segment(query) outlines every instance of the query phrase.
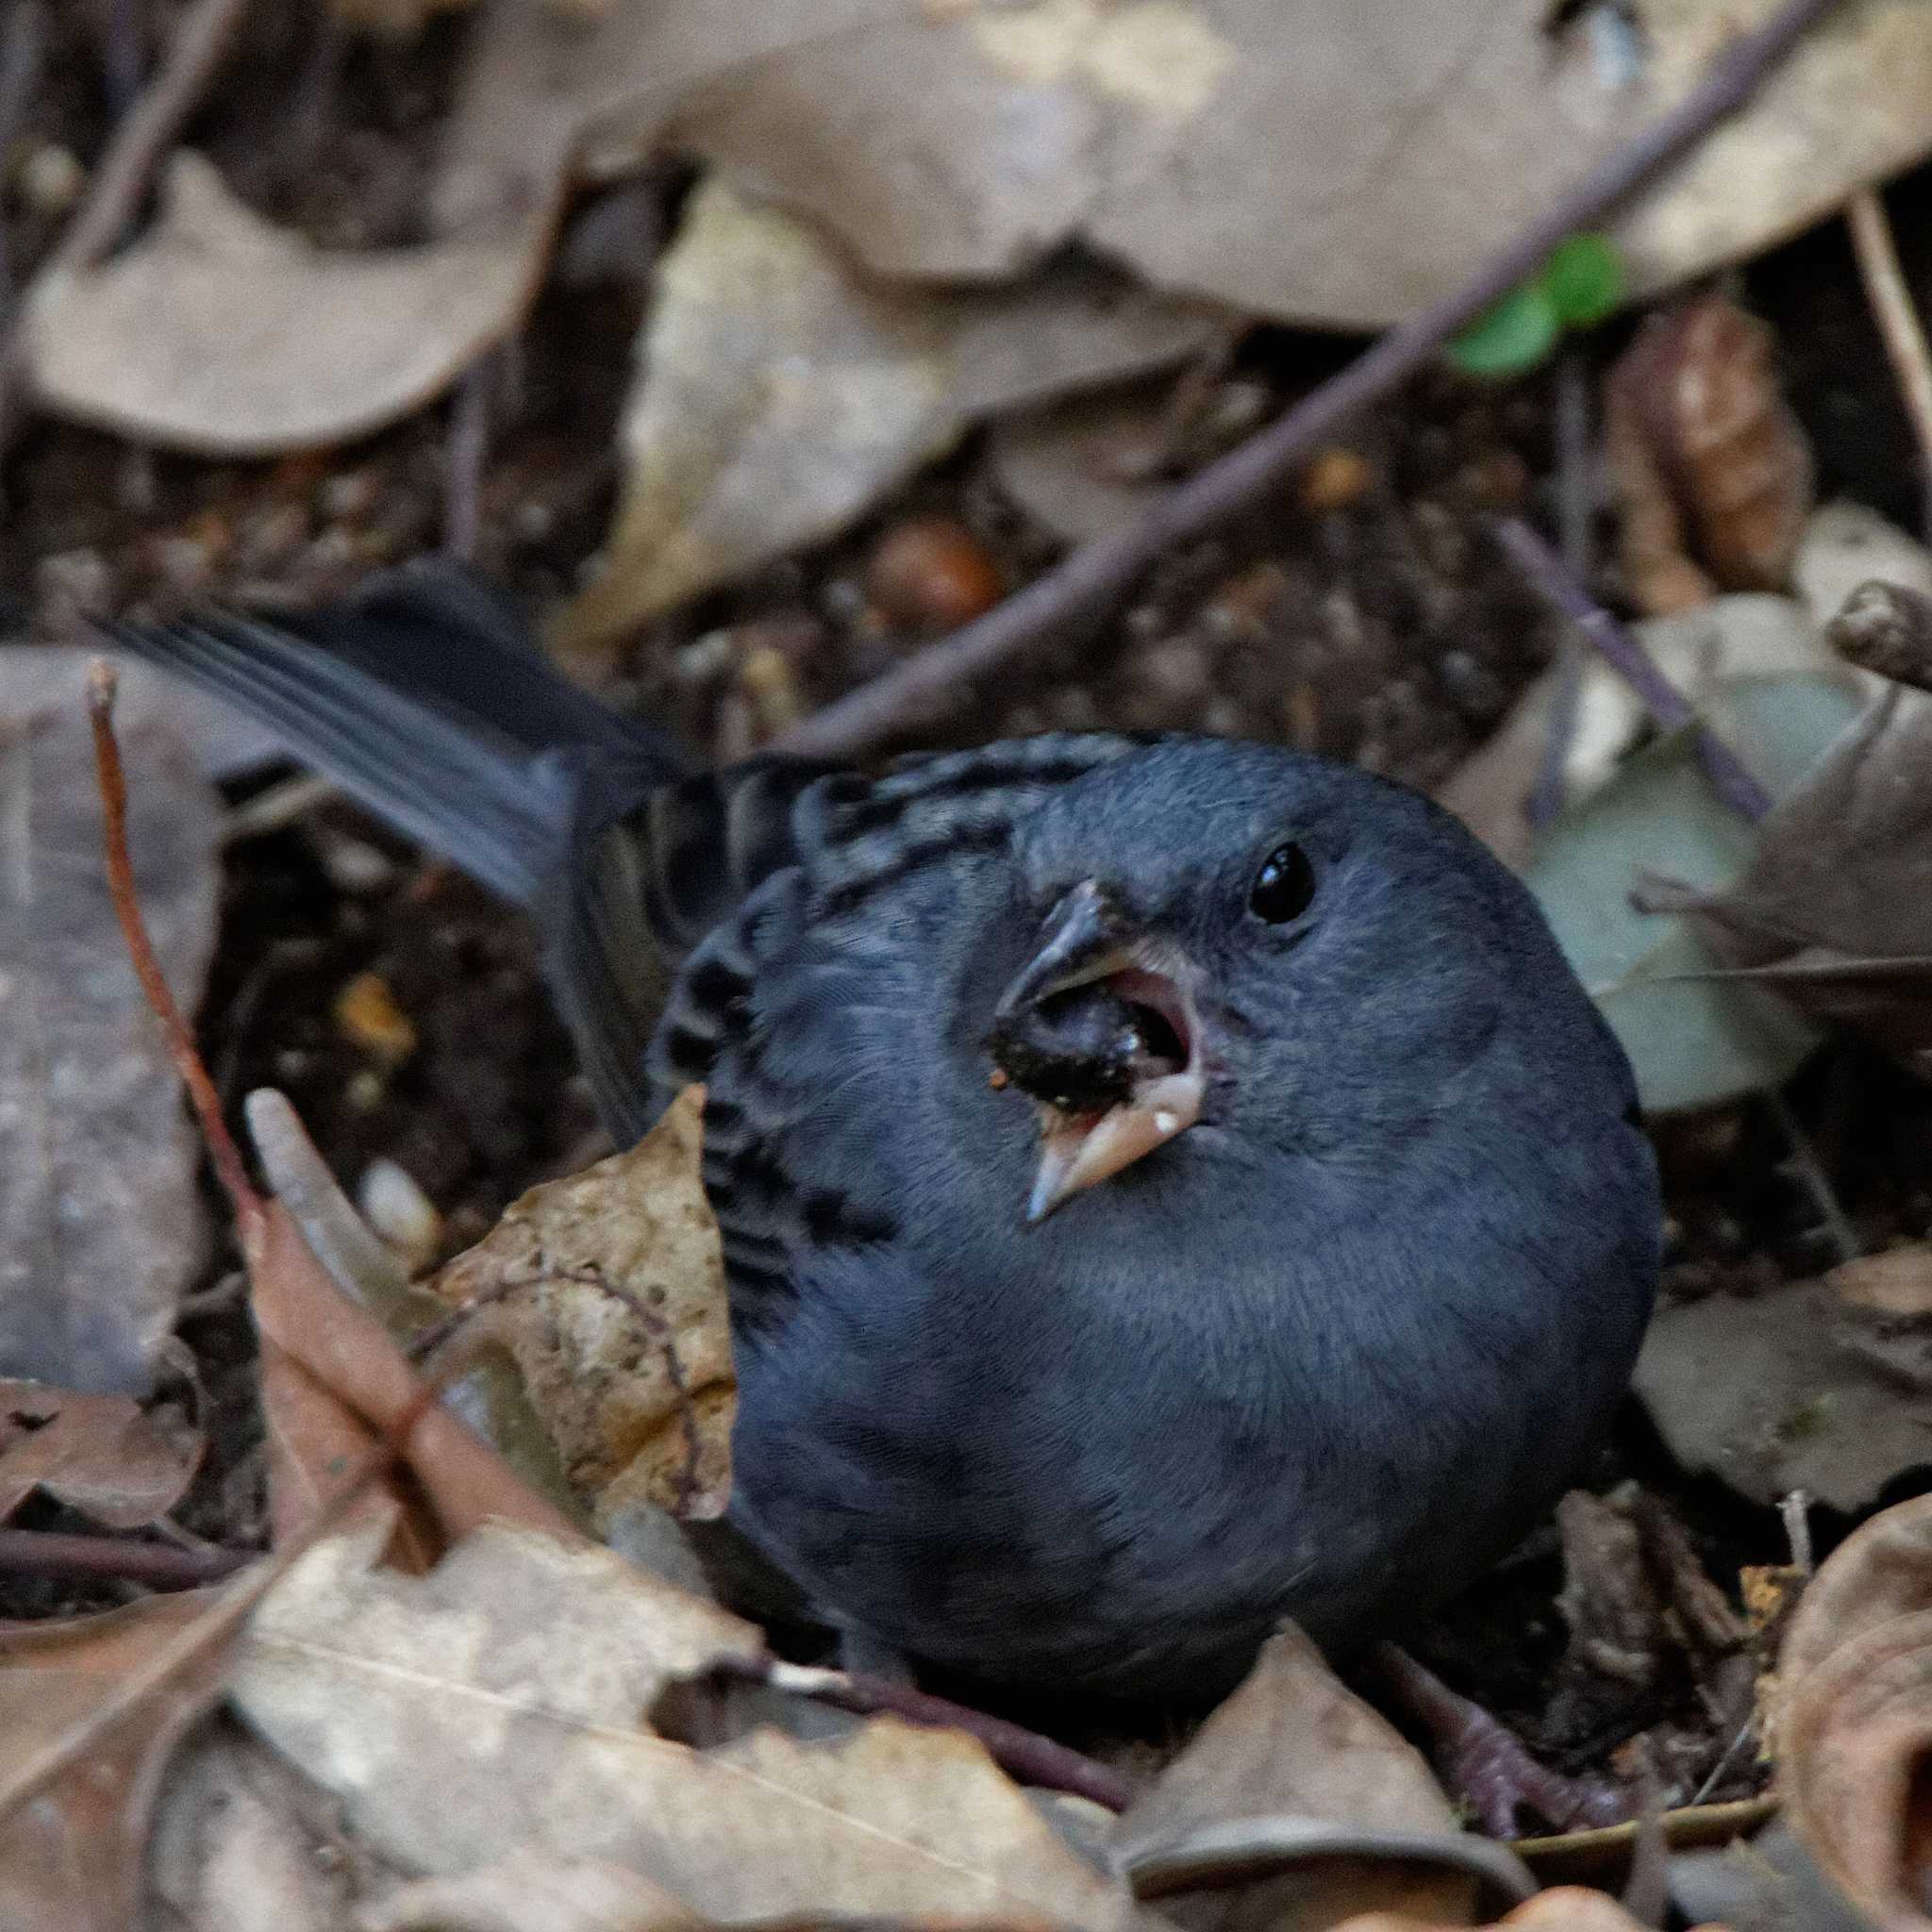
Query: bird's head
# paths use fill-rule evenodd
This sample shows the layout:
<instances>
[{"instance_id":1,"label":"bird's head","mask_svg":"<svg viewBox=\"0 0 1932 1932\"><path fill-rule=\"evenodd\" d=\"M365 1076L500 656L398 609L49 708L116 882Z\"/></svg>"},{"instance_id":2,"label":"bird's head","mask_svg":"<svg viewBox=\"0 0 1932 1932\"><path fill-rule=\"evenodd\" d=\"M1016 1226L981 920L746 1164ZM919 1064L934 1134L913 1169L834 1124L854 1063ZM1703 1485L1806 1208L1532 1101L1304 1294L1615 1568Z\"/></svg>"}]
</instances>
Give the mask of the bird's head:
<instances>
[{"instance_id":1,"label":"bird's head","mask_svg":"<svg viewBox=\"0 0 1932 1932\"><path fill-rule=\"evenodd\" d=\"M1500 1028L1524 1076L1601 1081L1607 1106L1626 1104L1628 1074L1523 888L1457 824L1420 796L1367 774L1275 748L1195 740L1161 741L1067 784L1023 822L1014 849L1018 922L1031 934L1028 958L998 995L983 1038L994 1083L1029 1098L1041 1114L1041 1154L1028 1211L1033 1220L1191 1132L1341 1163L1376 1164L1456 1102L1459 1074L1488 1054Z\"/></svg>"}]
</instances>

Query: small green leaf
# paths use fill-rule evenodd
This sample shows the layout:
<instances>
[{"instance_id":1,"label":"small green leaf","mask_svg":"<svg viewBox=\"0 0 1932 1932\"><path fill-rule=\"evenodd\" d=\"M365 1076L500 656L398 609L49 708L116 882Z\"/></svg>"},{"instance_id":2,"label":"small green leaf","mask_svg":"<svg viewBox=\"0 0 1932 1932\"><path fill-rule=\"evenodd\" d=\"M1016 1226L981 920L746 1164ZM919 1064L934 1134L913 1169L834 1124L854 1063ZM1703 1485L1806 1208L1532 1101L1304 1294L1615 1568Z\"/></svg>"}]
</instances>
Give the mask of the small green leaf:
<instances>
[{"instance_id":1,"label":"small green leaf","mask_svg":"<svg viewBox=\"0 0 1932 1932\"><path fill-rule=\"evenodd\" d=\"M1561 329L1557 313L1541 281L1531 281L1509 291L1446 345L1446 358L1467 375L1490 377L1512 377L1536 366L1550 353Z\"/></svg>"},{"instance_id":2,"label":"small green leaf","mask_svg":"<svg viewBox=\"0 0 1932 1932\"><path fill-rule=\"evenodd\" d=\"M1552 254L1539 277L1557 320L1568 327L1593 325L1614 312L1624 293L1624 263L1614 244L1603 235L1586 232L1569 236Z\"/></svg>"}]
</instances>

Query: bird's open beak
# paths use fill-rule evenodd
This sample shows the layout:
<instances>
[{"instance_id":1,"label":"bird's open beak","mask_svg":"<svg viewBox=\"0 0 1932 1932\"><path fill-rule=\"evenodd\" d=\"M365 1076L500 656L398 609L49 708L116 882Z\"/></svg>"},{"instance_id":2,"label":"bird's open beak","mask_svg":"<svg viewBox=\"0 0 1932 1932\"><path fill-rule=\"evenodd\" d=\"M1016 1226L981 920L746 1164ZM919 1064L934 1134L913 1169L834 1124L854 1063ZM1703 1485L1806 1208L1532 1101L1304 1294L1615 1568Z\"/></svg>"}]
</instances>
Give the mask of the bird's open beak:
<instances>
[{"instance_id":1,"label":"bird's open beak","mask_svg":"<svg viewBox=\"0 0 1932 1932\"><path fill-rule=\"evenodd\" d=\"M1084 986L1102 985L1129 1013L1139 1015L1144 1050L1134 1054L1124 1074L1124 1092L1098 1105L1088 1105L1036 1092L1041 1120L1041 1156L1027 1207L1027 1219L1036 1224L1075 1194L1121 1172L1182 1133L1199 1119L1206 1084L1200 1022L1178 958L1158 941L1130 932L1102 890L1091 881L1070 891L1050 921L1040 950L1008 988L996 1011L996 1024L1051 997Z\"/></svg>"}]
</instances>

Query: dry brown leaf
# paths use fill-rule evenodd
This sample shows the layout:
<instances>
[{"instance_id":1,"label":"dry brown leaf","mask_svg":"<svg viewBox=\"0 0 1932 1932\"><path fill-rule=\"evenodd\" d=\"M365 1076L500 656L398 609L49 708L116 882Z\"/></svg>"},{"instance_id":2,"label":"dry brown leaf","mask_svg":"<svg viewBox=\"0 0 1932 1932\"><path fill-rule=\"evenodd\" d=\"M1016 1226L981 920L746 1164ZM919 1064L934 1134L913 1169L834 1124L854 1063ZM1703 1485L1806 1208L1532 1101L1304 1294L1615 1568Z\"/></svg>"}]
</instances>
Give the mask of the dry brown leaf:
<instances>
[{"instance_id":1,"label":"dry brown leaf","mask_svg":"<svg viewBox=\"0 0 1932 1932\"><path fill-rule=\"evenodd\" d=\"M1548 9L1509 0L771 0L758 8L719 7L714 0L609 0L600 26L567 34L536 0L507 0L480 22L451 163L458 179L506 143L532 157L581 141L591 170L625 166L670 136L727 166L745 186L818 215L880 273L972 281L1008 275L1075 239L1165 287L1202 292L1243 311L1347 325L1386 324L1441 295L1548 203L1550 193L1681 99L1734 36L1769 17L1776 0L1647 5L1634 33L1598 8L1550 32ZM1899 170L1932 145L1932 44L1916 0L1883 0L1834 14L1749 106L1629 211L1614 231L1639 293L1754 252L1834 210L1853 187Z\"/></svg>"},{"instance_id":2,"label":"dry brown leaf","mask_svg":"<svg viewBox=\"0 0 1932 1932\"><path fill-rule=\"evenodd\" d=\"M626 480L598 575L558 621L555 639L567 653L593 652L652 615L784 552L836 533L904 475L951 446L976 417L1076 386L1160 366L1206 340L1217 319L1203 304L1155 301L1109 273L1066 266L1009 292L892 293L861 280L847 258L808 225L777 209L751 206L715 178L693 195L677 238L659 264L658 296L640 346L640 376L624 419Z\"/></svg>"},{"instance_id":3,"label":"dry brown leaf","mask_svg":"<svg viewBox=\"0 0 1932 1932\"><path fill-rule=\"evenodd\" d=\"M1884 1252L1858 1257L1829 1271L1824 1279L1845 1303L1877 1316L1910 1319L1932 1316L1932 1244L1913 1241Z\"/></svg>"},{"instance_id":4,"label":"dry brown leaf","mask_svg":"<svg viewBox=\"0 0 1932 1932\"><path fill-rule=\"evenodd\" d=\"M125 1530L146 1525L172 1509L188 1489L206 1447L202 1433L173 1410L144 1413L131 1398L119 1395L91 1396L23 1381L0 1381L0 1522L8 1519L36 1488L108 1527Z\"/></svg>"},{"instance_id":5,"label":"dry brown leaf","mask_svg":"<svg viewBox=\"0 0 1932 1932\"><path fill-rule=\"evenodd\" d=\"M382 1868L362 1847L345 1858L332 1801L230 1718L218 1716L195 1730L170 1765L157 1806L147 1856L148 1890L161 1908L153 1925L199 1932L344 1932L351 1924L351 1893L364 1891Z\"/></svg>"},{"instance_id":6,"label":"dry brown leaf","mask_svg":"<svg viewBox=\"0 0 1932 1932\"><path fill-rule=\"evenodd\" d=\"M512 1204L491 1235L441 1269L431 1286L449 1302L491 1301L491 1332L508 1346L573 1481L601 1526L639 1498L689 1516L721 1515L729 1491L729 1432L736 1400L719 1235L701 1181L703 1090L691 1087L679 1096L642 1141L575 1176L543 1184ZM695 1431L698 1456L691 1471L690 1429Z\"/></svg>"},{"instance_id":7,"label":"dry brown leaf","mask_svg":"<svg viewBox=\"0 0 1932 1932\"><path fill-rule=\"evenodd\" d=\"M405 1457L430 1515L411 1510L404 1524L416 1563L488 1519L510 1520L568 1541L579 1538L574 1524L521 1481L494 1450L440 1406L423 1406L423 1382L375 1316L342 1292L307 1245L285 1208L270 1202L257 1229L244 1232L254 1310L262 1343L264 1393L273 1454L282 1451L286 1500L275 1507L275 1534L284 1542L305 1530L369 1455L376 1438L411 1419Z\"/></svg>"},{"instance_id":8,"label":"dry brown leaf","mask_svg":"<svg viewBox=\"0 0 1932 1932\"><path fill-rule=\"evenodd\" d=\"M1781 1691L1774 1740L1788 1816L1798 1837L1831 1879L1884 1932L1924 1932L1932 1922L1932 1786L1924 1773L1932 1743L1932 1498L1922 1497L1885 1510L1857 1530L1836 1550L1806 1590L1787 1632L1781 1661Z\"/></svg>"},{"instance_id":9,"label":"dry brown leaf","mask_svg":"<svg viewBox=\"0 0 1932 1932\"><path fill-rule=\"evenodd\" d=\"M1688 908L1691 924L1719 960L1768 986L1810 1018L1856 1026L1920 1075L1932 1077L1932 697L1896 688L1837 742L1810 776L1764 820L1754 858L1730 888Z\"/></svg>"},{"instance_id":10,"label":"dry brown leaf","mask_svg":"<svg viewBox=\"0 0 1932 1932\"><path fill-rule=\"evenodd\" d=\"M482 351L512 331L541 274L562 189L553 177L498 170L496 204L469 226L415 248L331 254L265 222L232 196L205 159L183 152L169 164L160 218L137 242L102 264L32 288L25 316L28 366L37 399L47 410L206 456L251 456L346 441L378 427L432 398Z\"/></svg>"},{"instance_id":11,"label":"dry brown leaf","mask_svg":"<svg viewBox=\"0 0 1932 1932\"><path fill-rule=\"evenodd\" d=\"M1812 503L1813 462L1808 441L1778 388L1770 330L1719 292L1651 315L1610 374L1606 390L1606 445L1623 503L1622 548L1624 573L1638 604L1651 614L1668 614L1707 602L1718 591L1776 591L1785 587Z\"/></svg>"},{"instance_id":12,"label":"dry brown leaf","mask_svg":"<svg viewBox=\"0 0 1932 1932\"><path fill-rule=\"evenodd\" d=\"M1166 485L1164 477L1144 468L1149 453L1158 453L1173 387L1165 382L1111 388L1098 394L1071 397L1003 418L987 437L988 457L1002 491L1045 528L1068 543L1083 542L1145 510Z\"/></svg>"},{"instance_id":13,"label":"dry brown leaf","mask_svg":"<svg viewBox=\"0 0 1932 1932\"><path fill-rule=\"evenodd\" d=\"M1755 1502L1769 1505L1796 1488L1847 1512L1869 1506L1894 1476L1932 1461L1932 1324L1905 1322L1860 1307L1841 1296L1828 1280L1788 1285L1747 1298L1714 1297L1660 1310L1646 1337L1634 1378L1635 1391L1680 1467L1717 1475Z\"/></svg>"},{"instance_id":14,"label":"dry brown leaf","mask_svg":"<svg viewBox=\"0 0 1932 1932\"><path fill-rule=\"evenodd\" d=\"M124 1932L138 1923L143 1851L159 1779L177 1742L222 1693L236 1631L258 1584L248 1578L213 1590L153 1597L103 1615L0 1629L0 1925L79 1932Z\"/></svg>"},{"instance_id":15,"label":"dry brown leaf","mask_svg":"<svg viewBox=\"0 0 1932 1932\"><path fill-rule=\"evenodd\" d=\"M708 1923L700 1914L632 1870L608 1860L555 1857L527 1848L478 1870L410 1882L365 1907L358 1917L358 1932L696 1932Z\"/></svg>"},{"instance_id":16,"label":"dry brown leaf","mask_svg":"<svg viewBox=\"0 0 1932 1932\"><path fill-rule=\"evenodd\" d=\"M1463 1925L1475 1922L1482 1894L1521 1897L1530 1883L1501 1846L1457 1831L1455 1812L1418 1752L1378 1713L1341 1684L1306 1636L1290 1625L1265 1644L1249 1676L1111 1830L1110 1857L1142 1898L1208 1893L1226 1927L1267 1926L1274 1932L1315 1932L1368 1911Z\"/></svg>"},{"instance_id":17,"label":"dry brown leaf","mask_svg":"<svg viewBox=\"0 0 1932 1932\"><path fill-rule=\"evenodd\" d=\"M1094 1927L1124 1925L1134 1911L1127 1894L1072 1853L974 1740L876 1719L838 1743L805 1745L767 1728L698 1751L648 1728L668 1690L728 1658L761 1655L758 1630L601 1551L492 1524L472 1534L423 1579L370 1567L371 1539L337 1539L308 1554L267 1601L252 1625L233 1693L251 1724L341 1799L351 1826L383 1855L426 1876L470 1873L516 1850L624 1864L707 1916L733 1921L795 1914L1000 1913Z\"/></svg>"},{"instance_id":18,"label":"dry brown leaf","mask_svg":"<svg viewBox=\"0 0 1932 1932\"><path fill-rule=\"evenodd\" d=\"M1516 1928L1516 1932L1650 1932L1650 1928L1605 1892L1579 1886L1557 1886L1522 1902L1494 1924L1499 1927ZM1349 1920L1337 1932L1433 1932L1433 1928L1419 1926L1413 1919L1379 1910ZM1724 1932L1722 1927L1698 1927L1692 1932ZM1466 1923L1453 1920L1451 1925Z\"/></svg>"},{"instance_id":19,"label":"dry brown leaf","mask_svg":"<svg viewBox=\"0 0 1932 1932\"><path fill-rule=\"evenodd\" d=\"M0 1372L81 1391L144 1392L180 1295L200 1265L205 1239L194 1137L181 1112L173 1067L124 956L100 862L100 817L85 711L86 653L8 650L0 662L0 812L8 856L0 872ZM130 681L125 713L133 857L164 967L187 1003L197 999L215 931L218 797L204 781L157 678Z\"/></svg>"}]
</instances>

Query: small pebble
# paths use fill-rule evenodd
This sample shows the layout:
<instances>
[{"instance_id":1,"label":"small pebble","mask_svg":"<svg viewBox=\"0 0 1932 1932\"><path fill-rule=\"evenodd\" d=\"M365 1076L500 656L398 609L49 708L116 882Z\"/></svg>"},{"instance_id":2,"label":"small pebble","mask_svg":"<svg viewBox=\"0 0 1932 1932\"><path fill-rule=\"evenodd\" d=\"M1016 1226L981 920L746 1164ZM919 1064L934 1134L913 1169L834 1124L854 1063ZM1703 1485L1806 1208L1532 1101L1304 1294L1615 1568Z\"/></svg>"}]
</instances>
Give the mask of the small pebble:
<instances>
[{"instance_id":1,"label":"small pebble","mask_svg":"<svg viewBox=\"0 0 1932 1932\"><path fill-rule=\"evenodd\" d=\"M441 1214L411 1174L400 1164L385 1157L377 1157L364 1170L357 1191L357 1205L364 1219L382 1241L396 1253L413 1275L434 1263L441 1249L443 1225Z\"/></svg>"},{"instance_id":2,"label":"small pebble","mask_svg":"<svg viewBox=\"0 0 1932 1932\"><path fill-rule=\"evenodd\" d=\"M370 515L377 505L383 481L375 469L366 467L337 473L325 478L320 485L318 502L322 515L327 522L359 521Z\"/></svg>"},{"instance_id":3,"label":"small pebble","mask_svg":"<svg viewBox=\"0 0 1932 1932\"><path fill-rule=\"evenodd\" d=\"M754 730L759 742L768 742L794 725L805 714L806 705L790 660L782 651L768 642L758 646L748 653L739 669L738 686L751 710Z\"/></svg>"},{"instance_id":4,"label":"small pebble","mask_svg":"<svg viewBox=\"0 0 1932 1932\"><path fill-rule=\"evenodd\" d=\"M36 214L57 217L70 212L87 186L87 171L70 149L52 142L38 144L22 162L17 178L22 202Z\"/></svg>"},{"instance_id":5,"label":"small pebble","mask_svg":"<svg viewBox=\"0 0 1932 1932\"><path fill-rule=\"evenodd\" d=\"M394 880L398 868L390 856L367 841L325 831L317 835L315 842L325 872L340 891L357 896L381 891Z\"/></svg>"},{"instance_id":6,"label":"small pebble","mask_svg":"<svg viewBox=\"0 0 1932 1932\"><path fill-rule=\"evenodd\" d=\"M378 973L367 972L351 978L338 992L332 1008L337 1025L346 1039L390 1064L400 1065L417 1050L418 1037L414 1024L399 1006L387 981Z\"/></svg>"},{"instance_id":7,"label":"small pebble","mask_svg":"<svg viewBox=\"0 0 1932 1932\"><path fill-rule=\"evenodd\" d=\"M873 604L889 619L924 632L944 632L974 620L1001 600L1003 588L996 563L977 536L958 519L933 517L907 521L887 531L874 548L866 570L866 590Z\"/></svg>"},{"instance_id":8,"label":"small pebble","mask_svg":"<svg viewBox=\"0 0 1932 1932\"><path fill-rule=\"evenodd\" d=\"M358 1112L372 1113L382 1102L385 1092L385 1086L381 1076L372 1070L364 1068L356 1073L345 1085L344 1097L348 1105Z\"/></svg>"},{"instance_id":9,"label":"small pebble","mask_svg":"<svg viewBox=\"0 0 1932 1932\"><path fill-rule=\"evenodd\" d=\"M1299 499L1302 508L1311 514L1329 514L1352 508L1367 491L1374 480L1374 467L1360 453L1338 446L1320 451L1311 458L1300 480Z\"/></svg>"}]
</instances>

